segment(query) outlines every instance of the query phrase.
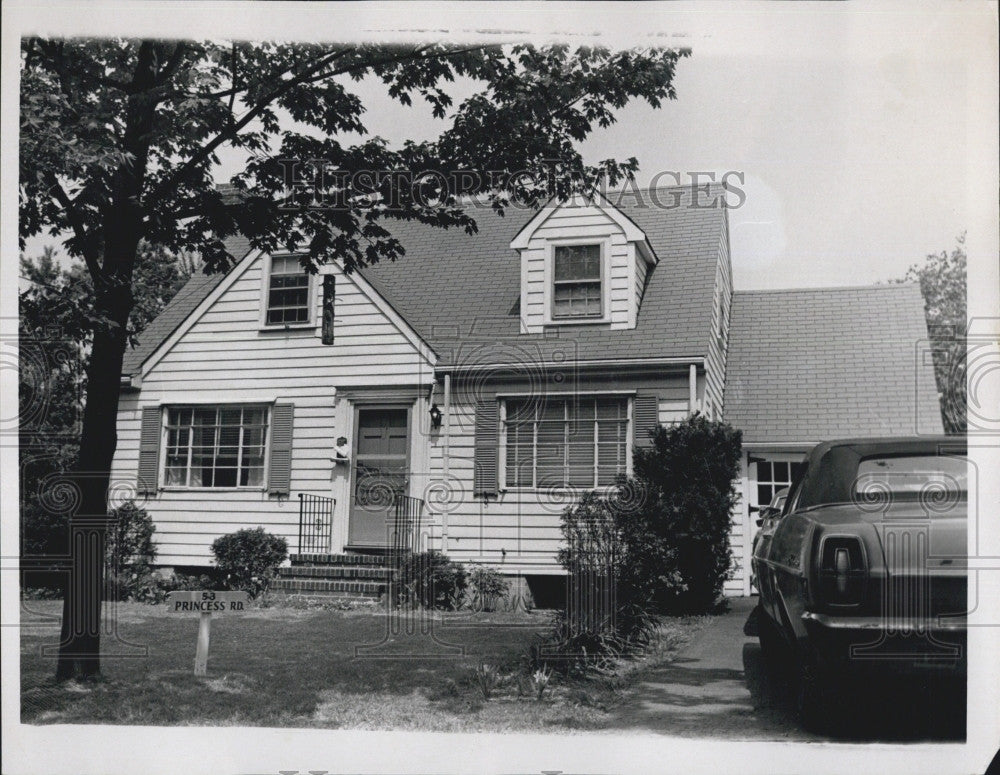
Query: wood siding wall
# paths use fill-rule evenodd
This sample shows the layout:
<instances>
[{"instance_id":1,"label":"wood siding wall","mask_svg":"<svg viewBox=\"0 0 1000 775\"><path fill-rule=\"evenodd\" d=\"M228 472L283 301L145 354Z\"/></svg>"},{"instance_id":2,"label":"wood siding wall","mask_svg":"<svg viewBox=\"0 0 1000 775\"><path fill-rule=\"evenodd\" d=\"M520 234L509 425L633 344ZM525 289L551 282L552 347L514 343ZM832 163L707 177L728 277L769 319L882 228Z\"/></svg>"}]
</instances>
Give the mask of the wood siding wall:
<instances>
[{"instance_id":1,"label":"wood siding wall","mask_svg":"<svg viewBox=\"0 0 1000 775\"><path fill-rule=\"evenodd\" d=\"M638 298L636 291L636 250L627 240L620 226L599 208L592 206L566 206L557 209L534 231L527 248L521 252L521 272L522 294L521 316L522 330L528 333L542 332L551 311L545 307L551 282L549 260L551 241L593 238L595 242L607 239L610 243L610 254L606 263L604 279L608 286L606 297L609 301L610 328L634 328Z\"/></svg>"},{"instance_id":2,"label":"wood siding wall","mask_svg":"<svg viewBox=\"0 0 1000 775\"><path fill-rule=\"evenodd\" d=\"M350 400L336 400L337 389L365 386L412 386L408 393L417 405L412 416L421 420L426 414L425 397L433 376L432 367L401 330L374 304L356 281L336 269L335 344L322 345L319 327L281 331L260 331L263 258L233 270L241 274L143 379L141 392L124 394L119 404L118 445L111 474L127 493L137 474L142 407L190 403L286 402L295 403L290 498L270 497L265 490L162 490L144 504L154 518L161 565L205 564L211 556L210 545L214 537L244 527L261 526L288 539L291 552L297 547L298 492L336 497L334 549L346 538L349 466L329 462L336 436L353 437L353 406ZM425 469L426 438L415 420L411 438L414 465ZM416 479L411 482L411 494L421 495L424 483ZM317 293L312 298L319 316Z\"/></svg>"},{"instance_id":3,"label":"wood siding wall","mask_svg":"<svg viewBox=\"0 0 1000 775\"><path fill-rule=\"evenodd\" d=\"M496 499L474 497L472 491L476 400L487 394L521 393L529 389L529 385L502 381L485 387L479 383L471 390L456 381L452 398L447 460L443 431L431 434L430 455L431 487L449 492L449 500L432 507L435 545L442 548L454 559L462 562L488 564L504 572L551 574L562 572L555 558L561 542L560 516L564 507L575 501L580 493L542 492L501 489ZM679 371L657 375L582 377L573 385L561 385L552 393L570 391L656 391L662 406L686 402L688 393L687 372Z\"/></svg>"}]
</instances>

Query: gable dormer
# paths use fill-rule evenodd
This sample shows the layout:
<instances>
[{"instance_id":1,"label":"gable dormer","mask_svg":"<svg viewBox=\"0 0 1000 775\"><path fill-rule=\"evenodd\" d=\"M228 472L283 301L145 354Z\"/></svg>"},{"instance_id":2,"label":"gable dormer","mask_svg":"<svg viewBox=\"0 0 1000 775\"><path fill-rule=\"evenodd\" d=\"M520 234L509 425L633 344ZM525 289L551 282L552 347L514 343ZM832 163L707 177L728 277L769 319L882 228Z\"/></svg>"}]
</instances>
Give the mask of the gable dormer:
<instances>
[{"instance_id":1,"label":"gable dormer","mask_svg":"<svg viewBox=\"0 0 1000 775\"><path fill-rule=\"evenodd\" d=\"M522 333L539 333L555 327L580 324L617 329L635 328L647 275L657 260L642 230L599 194L592 199L577 196L563 203L546 206L520 231L509 245L520 254L521 281L520 320Z\"/></svg>"}]
</instances>

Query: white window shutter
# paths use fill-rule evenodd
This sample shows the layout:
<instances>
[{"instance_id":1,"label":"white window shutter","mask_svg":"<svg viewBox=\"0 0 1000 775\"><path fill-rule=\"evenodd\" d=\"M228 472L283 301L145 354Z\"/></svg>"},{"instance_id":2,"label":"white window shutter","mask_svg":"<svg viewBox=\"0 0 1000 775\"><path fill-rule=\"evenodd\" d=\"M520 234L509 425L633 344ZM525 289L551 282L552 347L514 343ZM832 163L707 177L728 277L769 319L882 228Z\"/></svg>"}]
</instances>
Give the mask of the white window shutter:
<instances>
[{"instance_id":1,"label":"white window shutter","mask_svg":"<svg viewBox=\"0 0 1000 775\"><path fill-rule=\"evenodd\" d=\"M270 440L270 458L268 474L268 493L278 495L288 495L290 491L291 457L294 417L294 404L288 403L274 405L271 415Z\"/></svg>"}]
</instances>

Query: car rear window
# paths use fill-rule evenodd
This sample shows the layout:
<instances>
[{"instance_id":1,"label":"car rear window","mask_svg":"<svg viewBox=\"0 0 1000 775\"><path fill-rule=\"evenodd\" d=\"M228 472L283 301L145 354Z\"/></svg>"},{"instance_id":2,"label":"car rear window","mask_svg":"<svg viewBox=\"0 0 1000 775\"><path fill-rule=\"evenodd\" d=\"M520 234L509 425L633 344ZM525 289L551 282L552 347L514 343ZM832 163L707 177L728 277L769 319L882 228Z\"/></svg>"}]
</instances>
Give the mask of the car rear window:
<instances>
[{"instance_id":1,"label":"car rear window","mask_svg":"<svg viewBox=\"0 0 1000 775\"><path fill-rule=\"evenodd\" d=\"M891 456L887 455L867 457L860 460L854 484L854 493L870 498L881 493L888 495L919 495L934 492L961 495L967 493L967 464L965 459L928 454L924 455Z\"/></svg>"}]
</instances>

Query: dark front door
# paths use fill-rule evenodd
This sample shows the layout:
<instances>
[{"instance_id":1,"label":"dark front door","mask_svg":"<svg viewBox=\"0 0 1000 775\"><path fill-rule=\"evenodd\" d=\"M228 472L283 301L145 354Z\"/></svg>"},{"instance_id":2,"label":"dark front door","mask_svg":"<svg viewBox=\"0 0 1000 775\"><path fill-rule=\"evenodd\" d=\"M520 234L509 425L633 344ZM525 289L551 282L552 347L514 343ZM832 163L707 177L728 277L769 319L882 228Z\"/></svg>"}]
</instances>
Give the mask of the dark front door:
<instances>
[{"instance_id":1,"label":"dark front door","mask_svg":"<svg viewBox=\"0 0 1000 775\"><path fill-rule=\"evenodd\" d=\"M383 547L388 546L396 498L406 494L408 465L408 410L404 408L359 408L357 415L357 438L355 450L349 538L349 545L361 547Z\"/></svg>"}]
</instances>

